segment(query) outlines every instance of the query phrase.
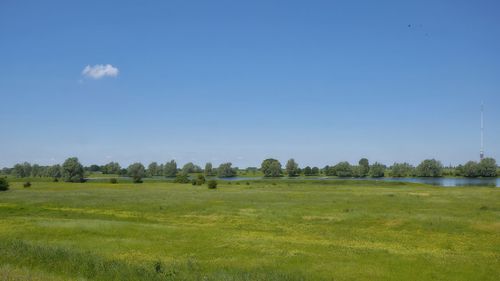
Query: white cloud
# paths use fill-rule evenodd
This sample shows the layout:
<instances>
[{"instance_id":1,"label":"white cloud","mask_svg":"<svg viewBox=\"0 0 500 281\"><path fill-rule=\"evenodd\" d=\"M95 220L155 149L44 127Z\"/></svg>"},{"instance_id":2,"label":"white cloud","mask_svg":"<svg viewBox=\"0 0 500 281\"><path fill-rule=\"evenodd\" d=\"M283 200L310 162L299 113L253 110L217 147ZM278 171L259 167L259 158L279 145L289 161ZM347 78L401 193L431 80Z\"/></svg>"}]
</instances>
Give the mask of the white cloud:
<instances>
[{"instance_id":1,"label":"white cloud","mask_svg":"<svg viewBox=\"0 0 500 281\"><path fill-rule=\"evenodd\" d=\"M88 65L83 69L82 74L84 76L89 78L98 79L108 76L111 77L115 77L117 76L119 72L118 68L114 67L113 66L109 64L104 65L100 64L102 65L96 65L92 66Z\"/></svg>"}]
</instances>

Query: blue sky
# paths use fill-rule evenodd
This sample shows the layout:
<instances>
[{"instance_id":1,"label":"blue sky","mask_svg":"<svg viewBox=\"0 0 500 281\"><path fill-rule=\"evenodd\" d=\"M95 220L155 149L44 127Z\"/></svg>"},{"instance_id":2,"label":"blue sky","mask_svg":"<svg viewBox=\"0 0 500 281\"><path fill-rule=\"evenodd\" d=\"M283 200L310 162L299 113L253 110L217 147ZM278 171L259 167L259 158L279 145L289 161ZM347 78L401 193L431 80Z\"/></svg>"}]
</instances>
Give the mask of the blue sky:
<instances>
[{"instance_id":1,"label":"blue sky","mask_svg":"<svg viewBox=\"0 0 500 281\"><path fill-rule=\"evenodd\" d=\"M137 161L145 163L175 159L181 164L192 161L201 165L210 160L215 164L228 161L238 166L258 166L264 158L273 157L284 161L293 157L302 165L322 166L345 160L355 163L361 156L388 164L405 161L415 164L426 158L437 158L445 164L477 160L479 148L479 111L481 100L485 103L485 155L500 159L500 3L496 1L155 1L18 1L2 0L0 4L0 167L24 161L46 164L58 163L70 156L78 156L84 164L117 161L124 165ZM84 68L110 64L100 72L84 73Z\"/></svg>"}]
</instances>

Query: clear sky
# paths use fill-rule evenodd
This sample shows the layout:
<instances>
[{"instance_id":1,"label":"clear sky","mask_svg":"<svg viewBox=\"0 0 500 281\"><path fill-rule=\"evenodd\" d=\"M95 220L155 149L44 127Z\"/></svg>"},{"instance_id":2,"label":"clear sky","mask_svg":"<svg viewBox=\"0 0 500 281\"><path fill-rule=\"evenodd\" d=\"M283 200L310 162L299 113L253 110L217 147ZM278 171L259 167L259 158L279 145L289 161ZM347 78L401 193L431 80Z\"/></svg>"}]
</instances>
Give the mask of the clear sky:
<instances>
[{"instance_id":1,"label":"clear sky","mask_svg":"<svg viewBox=\"0 0 500 281\"><path fill-rule=\"evenodd\" d=\"M361 156L388 164L405 161L415 164L426 158L437 158L447 165L478 159L480 138L479 129L479 112L481 100L485 102L485 154L500 160L500 2L496 0L452 1L81 1L35 1L1 0L0 8L0 167L26 161L42 164L61 163L66 157L77 156L86 165L119 161L123 166L138 160L144 163L174 159L180 164L192 161L202 166L208 160L215 164L228 161L237 166L258 166L264 158L273 157L284 161L293 157L302 165L322 166L345 160L355 163Z\"/></svg>"}]
</instances>

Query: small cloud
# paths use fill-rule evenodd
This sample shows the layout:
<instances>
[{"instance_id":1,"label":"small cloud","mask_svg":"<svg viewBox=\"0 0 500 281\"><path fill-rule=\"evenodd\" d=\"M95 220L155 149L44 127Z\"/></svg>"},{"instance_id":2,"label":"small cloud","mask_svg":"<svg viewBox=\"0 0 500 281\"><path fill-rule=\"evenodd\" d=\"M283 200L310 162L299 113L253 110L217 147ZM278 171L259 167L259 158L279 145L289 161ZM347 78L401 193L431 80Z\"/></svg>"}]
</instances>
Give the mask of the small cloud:
<instances>
[{"instance_id":1,"label":"small cloud","mask_svg":"<svg viewBox=\"0 0 500 281\"><path fill-rule=\"evenodd\" d=\"M118 68L114 67L109 64L105 64L107 65L96 65L92 66L88 65L83 69L82 74L84 76L88 78L96 79L100 79L107 76L111 77L115 77L117 76L119 72Z\"/></svg>"}]
</instances>

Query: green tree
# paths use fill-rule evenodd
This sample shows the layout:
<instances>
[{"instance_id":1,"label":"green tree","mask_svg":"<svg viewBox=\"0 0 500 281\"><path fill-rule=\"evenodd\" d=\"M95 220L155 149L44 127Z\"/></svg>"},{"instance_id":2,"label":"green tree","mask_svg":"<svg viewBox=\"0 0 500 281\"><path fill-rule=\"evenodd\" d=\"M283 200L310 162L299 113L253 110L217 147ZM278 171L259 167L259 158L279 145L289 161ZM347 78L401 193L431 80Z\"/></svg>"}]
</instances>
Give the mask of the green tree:
<instances>
[{"instance_id":1,"label":"green tree","mask_svg":"<svg viewBox=\"0 0 500 281\"><path fill-rule=\"evenodd\" d=\"M99 172L101 169L101 167L95 164L92 164L94 165L90 165L88 168L88 171L91 172Z\"/></svg>"},{"instance_id":2,"label":"green tree","mask_svg":"<svg viewBox=\"0 0 500 281\"><path fill-rule=\"evenodd\" d=\"M145 168L143 164L137 162L130 165L127 169L127 174L132 178L134 183L142 183L142 179L145 175L146 173Z\"/></svg>"},{"instance_id":3,"label":"green tree","mask_svg":"<svg viewBox=\"0 0 500 281\"><path fill-rule=\"evenodd\" d=\"M110 162L103 167L102 172L104 174L120 174L121 169L122 169L119 163L115 162Z\"/></svg>"},{"instance_id":4,"label":"green tree","mask_svg":"<svg viewBox=\"0 0 500 281\"><path fill-rule=\"evenodd\" d=\"M325 176L335 176L335 170L333 166L326 165L323 169L323 174L324 172Z\"/></svg>"},{"instance_id":5,"label":"green tree","mask_svg":"<svg viewBox=\"0 0 500 281\"><path fill-rule=\"evenodd\" d=\"M359 178L364 177L362 174L362 167L358 165L357 166L355 165L351 165L351 176L355 178Z\"/></svg>"},{"instance_id":6,"label":"green tree","mask_svg":"<svg viewBox=\"0 0 500 281\"><path fill-rule=\"evenodd\" d=\"M394 163L391 168L391 176L394 177L407 177L411 175L414 168L413 167L413 166L407 163Z\"/></svg>"},{"instance_id":7,"label":"green tree","mask_svg":"<svg viewBox=\"0 0 500 281\"><path fill-rule=\"evenodd\" d=\"M375 178L384 177L386 166L380 163L376 162L372 165L371 165L369 173L370 176Z\"/></svg>"},{"instance_id":8,"label":"green tree","mask_svg":"<svg viewBox=\"0 0 500 281\"><path fill-rule=\"evenodd\" d=\"M312 171L311 167L310 166L306 166L303 171L304 171L304 175L307 176L311 176L313 174Z\"/></svg>"},{"instance_id":9,"label":"green tree","mask_svg":"<svg viewBox=\"0 0 500 281\"><path fill-rule=\"evenodd\" d=\"M281 164L278 160L270 158L265 160L264 160L261 165L261 169L265 177L280 177L282 174L282 169Z\"/></svg>"},{"instance_id":10,"label":"green tree","mask_svg":"<svg viewBox=\"0 0 500 281\"><path fill-rule=\"evenodd\" d=\"M0 177L0 191L7 191L9 188L9 184L6 178L2 177Z\"/></svg>"},{"instance_id":11,"label":"green tree","mask_svg":"<svg viewBox=\"0 0 500 281\"><path fill-rule=\"evenodd\" d=\"M417 176L422 177L440 177L442 176L442 172L443 166L440 162L434 159L426 159L419 164L416 169L417 173Z\"/></svg>"},{"instance_id":12,"label":"green tree","mask_svg":"<svg viewBox=\"0 0 500 281\"><path fill-rule=\"evenodd\" d=\"M208 162L209 163L206 163L204 171L205 176L214 176L214 172L213 170L212 163Z\"/></svg>"},{"instance_id":13,"label":"green tree","mask_svg":"<svg viewBox=\"0 0 500 281\"><path fill-rule=\"evenodd\" d=\"M294 177L299 176L299 172L300 172L298 165L293 158L287 161L286 168L286 172L289 177Z\"/></svg>"},{"instance_id":14,"label":"green tree","mask_svg":"<svg viewBox=\"0 0 500 281\"><path fill-rule=\"evenodd\" d=\"M352 168L350 164L348 162L344 161L345 162L340 162L336 165L333 168L333 174L339 177L351 177L352 175Z\"/></svg>"},{"instance_id":15,"label":"green tree","mask_svg":"<svg viewBox=\"0 0 500 281\"><path fill-rule=\"evenodd\" d=\"M369 160L366 158L361 158L358 163L360 168L360 169L359 173L361 177L366 177L369 173L370 169Z\"/></svg>"},{"instance_id":16,"label":"green tree","mask_svg":"<svg viewBox=\"0 0 500 281\"><path fill-rule=\"evenodd\" d=\"M318 167L313 167L311 170L311 175L315 176L319 175L320 171Z\"/></svg>"},{"instance_id":17,"label":"green tree","mask_svg":"<svg viewBox=\"0 0 500 281\"><path fill-rule=\"evenodd\" d=\"M159 166L157 162L153 162L149 164L147 170L147 174L150 178L151 177L157 176L161 174L161 171L159 170Z\"/></svg>"},{"instance_id":18,"label":"green tree","mask_svg":"<svg viewBox=\"0 0 500 281\"><path fill-rule=\"evenodd\" d=\"M171 160L171 161L166 163L164 166L164 176L167 177L176 177L177 173L177 165L175 161L176 160Z\"/></svg>"},{"instance_id":19,"label":"green tree","mask_svg":"<svg viewBox=\"0 0 500 281\"><path fill-rule=\"evenodd\" d=\"M62 177L65 182L83 182L84 180L84 170L78 159L79 158L73 157L66 159L62 166L61 170L62 172Z\"/></svg>"},{"instance_id":20,"label":"green tree","mask_svg":"<svg viewBox=\"0 0 500 281\"><path fill-rule=\"evenodd\" d=\"M31 172L30 176L33 177L41 177L43 174L43 167L39 166L41 165L35 164L33 165L32 166Z\"/></svg>"},{"instance_id":21,"label":"green tree","mask_svg":"<svg viewBox=\"0 0 500 281\"><path fill-rule=\"evenodd\" d=\"M462 175L465 177L479 177L480 175L480 168L478 163L474 161L468 161L462 168Z\"/></svg>"},{"instance_id":22,"label":"green tree","mask_svg":"<svg viewBox=\"0 0 500 281\"><path fill-rule=\"evenodd\" d=\"M225 178L232 177L236 176L237 173L235 169L233 168L232 167L232 163L221 163L217 169L217 174L219 178Z\"/></svg>"},{"instance_id":23,"label":"green tree","mask_svg":"<svg viewBox=\"0 0 500 281\"><path fill-rule=\"evenodd\" d=\"M496 177L497 175L497 167L496 160L492 158L485 158L481 160L479 164L479 172L480 176L485 177Z\"/></svg>"},{"instance_id":24,"label":"green tree","mask_svg":"<svg viewBox=\"0 0 500 281\"><path fill-rule=\"evenodd\" d=\"M57 180L61 178L62 176L61 166L58 164L57 165L53 165L49 167L47 172L47 176L52 178L55 180Z\"/></svg>"},{"instance_id":25,"label":"green tree","mask_svg":"<svg viewBox=\"0 0 500 281\"><path fill-rule=\"evenodd\" d=\"M32 168L31 164L27 162L23 162L25 163L13 165L15 166L13 167L12 171L12 175L18 178L22 178L31 176Z\"/></svg>"}]
</instances>

